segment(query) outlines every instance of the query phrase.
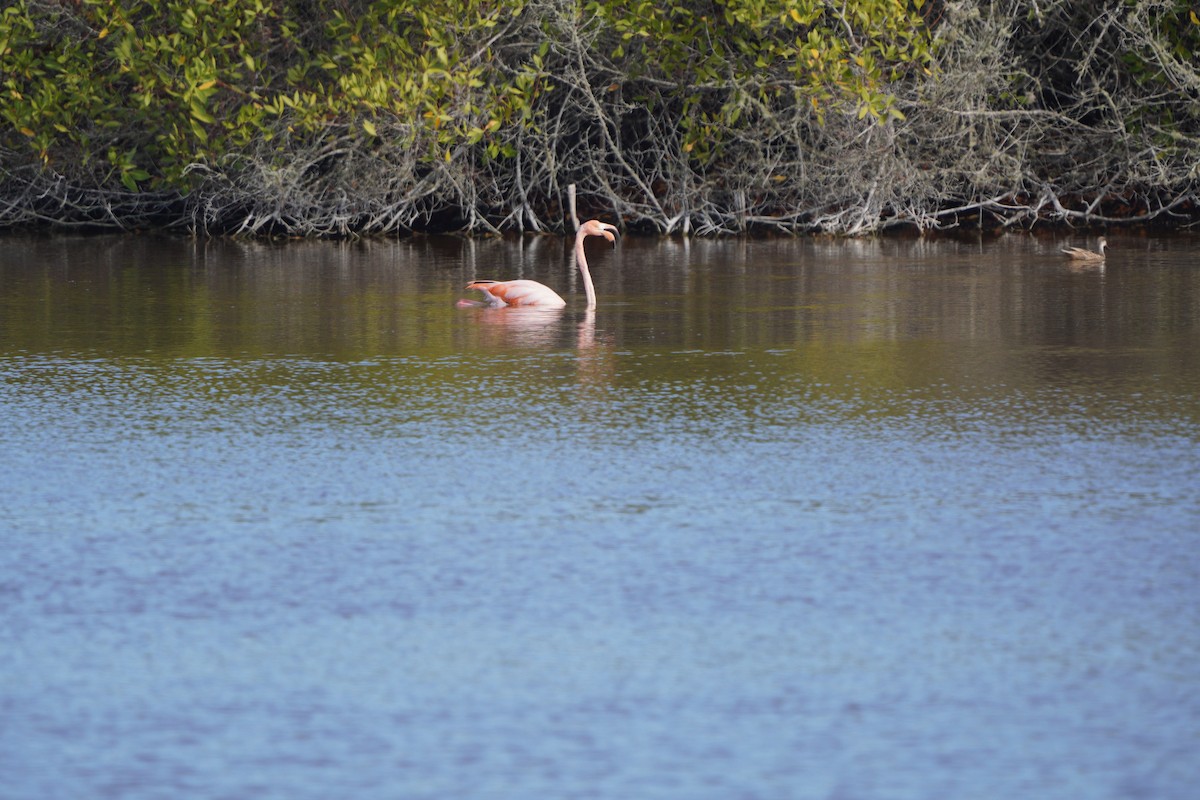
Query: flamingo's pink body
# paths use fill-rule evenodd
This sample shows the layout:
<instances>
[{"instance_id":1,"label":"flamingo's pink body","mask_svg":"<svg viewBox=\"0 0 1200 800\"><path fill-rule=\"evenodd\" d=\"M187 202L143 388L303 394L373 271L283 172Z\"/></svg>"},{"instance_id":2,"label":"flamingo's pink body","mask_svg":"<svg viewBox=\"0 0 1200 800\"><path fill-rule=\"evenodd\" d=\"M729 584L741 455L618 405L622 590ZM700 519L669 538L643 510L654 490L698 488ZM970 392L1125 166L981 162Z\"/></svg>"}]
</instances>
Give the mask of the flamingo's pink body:
<instances>
[{"instance_id":1,"label":"flamingo's pink body","mask_svg":"<svg viewBox=\"0 0 1200 800\"><path fill-rule=\"evenodd\" d=\"M488 305L499 306L561 308L566 305L565 300L550 288L538 282L525 279L507 281L477 280L467 284L466 289L476 289L484 292ZM584 242L588 236L602 236L610 242L615 242L615 234L619 231L615 226L595 220L590 220L582 224L576 236L574 251L575 261L582 275L589 310L596 308L595 292L584 251ZM468 301L460 301L460 305L472 304Z\"/></svg>"},{"instance_id":2,"label":"flamingo's pink body","mask_svg":"<svg viewBox=\"0 0 1200 800\"><path fill-rule=\"evenodd\" d=\"M466 288L482 290L488 297L488 304L498 306L537 306L551 308L560 308L566 305L565 300L550 288L536 281L523 279L509 281L479 280L467 284Z\"/></svg>"}]
</instances>

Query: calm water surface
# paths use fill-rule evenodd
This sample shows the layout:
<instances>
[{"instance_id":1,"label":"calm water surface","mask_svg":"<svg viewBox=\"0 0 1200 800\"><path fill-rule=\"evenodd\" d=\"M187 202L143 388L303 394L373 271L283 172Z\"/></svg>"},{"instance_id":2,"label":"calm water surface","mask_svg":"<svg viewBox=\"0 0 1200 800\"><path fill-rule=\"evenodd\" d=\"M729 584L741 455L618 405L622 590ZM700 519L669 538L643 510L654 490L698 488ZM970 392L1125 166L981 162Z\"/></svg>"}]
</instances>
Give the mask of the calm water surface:
<instances>
[{"instance_id":1,"label":"calm water surface","mask_svg":"<svg viewBox=\"0 0 1200 800\"><path fill-rule=\"evenodd\" d=\"M0 237L0 767L6 800L61 798L679 798L1194 798L1200 774L1200 238L1115 235L1106 269L1072 269L1055 254L1063 239L679 242L636 239L589 247L601 305L586 314L562 240L252 244L151 238ZM454 308L472 277L533 277L564 291L569 308L553 313Z\"/></svg>"}]
</instances>

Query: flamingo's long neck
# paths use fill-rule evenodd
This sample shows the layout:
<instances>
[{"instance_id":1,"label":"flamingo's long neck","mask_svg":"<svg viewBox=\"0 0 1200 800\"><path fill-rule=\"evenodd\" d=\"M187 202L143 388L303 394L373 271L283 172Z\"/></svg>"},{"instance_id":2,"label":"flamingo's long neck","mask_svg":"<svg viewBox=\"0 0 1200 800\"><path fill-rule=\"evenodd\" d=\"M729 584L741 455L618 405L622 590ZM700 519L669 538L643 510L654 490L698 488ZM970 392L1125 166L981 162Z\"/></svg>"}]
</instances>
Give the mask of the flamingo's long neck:
<instances>
[{"instance_id":1,"label":"flamingo's long neck","mask_svg":"<svg viewBox=\"0 0 1200 800\"><path fill-rule=\"evenodd\" d=\"M596 298L594 286L591 277L584 250L584 242L587 235L581 228L576 237L575 248L575 260L582 275L587 301L587 310L593 310L596 306Z\"/></svg>"}]
</instances>

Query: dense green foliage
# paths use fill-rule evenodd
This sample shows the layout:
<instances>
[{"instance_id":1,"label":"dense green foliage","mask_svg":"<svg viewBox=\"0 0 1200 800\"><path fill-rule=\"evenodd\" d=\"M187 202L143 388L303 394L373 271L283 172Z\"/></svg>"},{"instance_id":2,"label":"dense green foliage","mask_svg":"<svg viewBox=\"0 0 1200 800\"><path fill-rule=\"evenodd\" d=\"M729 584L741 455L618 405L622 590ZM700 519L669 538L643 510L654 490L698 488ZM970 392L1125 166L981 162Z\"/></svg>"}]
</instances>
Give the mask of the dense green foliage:
<instances>
[{"instance_id":1,"label":"dense green foliage","mask_svg":"<svg viewBox=\"0 0 1200 800\"><path fill-rule=\"evenodd\" d=\"M1037 159L1090 129L1103 137L1119 126L1127 158L1154 157L1161 169L1133 174L1107 163L1054 190L1058 194L1172 193L1196 178L1198 83L1193 53L1200 42L1200 20L1181 0L1109 2L1099 13L1068 2L981 7L899 0L701 0L697 2L522 0L17 0L0 13L0 197L9 203L0 223L172 224L243 232L340 235L428 226L561 228L564 186L577 183L586 210L609 212L660 229L738 230L756 224L855 232L901 221L938 225L985 194L1013 203L1065 166ZM1120 92L1133 102L1113 119L1095 97ZM1033 112L1055 117L1048 126L1020 117Z\"/></svg>"},{"instance_id":2,"label":"dense green foliage","mask_svg":"<svg viewBox=\"0 0 1200 800\"><path fill-rule=\"evenodd\" d=\"M188 167L198 162L217 164L260 141L271 142L281 137L319 137L333 126L357 120L367 135L373 135L373 117L386 113L436 132L435 139L449 145L472 136L474 119L495 112L498 125L510 119L513 94L525 82L496 80L486 62L470 63L462 51L518 6L472 2L294 3L247 0L220 2L160 0L84 0L79 8L62 5L48 9L33 0L20 0L0 16L0 52L4 59L3 117L45 164L64 171L92 167L99 154L131 190L139 183L188 189ZM287 143L279 143L278 152L286 158Z\"/></svg>"}]
</instances>

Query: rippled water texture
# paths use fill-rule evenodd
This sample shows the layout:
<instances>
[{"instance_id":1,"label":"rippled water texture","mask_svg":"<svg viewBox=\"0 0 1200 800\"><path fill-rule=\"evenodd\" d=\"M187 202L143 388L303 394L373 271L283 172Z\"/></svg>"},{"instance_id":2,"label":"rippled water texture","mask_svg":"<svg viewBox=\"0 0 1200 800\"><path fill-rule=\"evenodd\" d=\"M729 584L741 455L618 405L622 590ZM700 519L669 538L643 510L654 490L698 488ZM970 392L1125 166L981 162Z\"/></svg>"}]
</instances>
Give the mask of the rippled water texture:
<instances>
[{"instance_id":1,"label":"rippled water texture","mask_svg":"<svg viewBox=\"0 0 1200 800\"><path fill-rule=\"evenodd\" d=\"M738 798L1194 798L1200 773L1200 238L1116 235L1106 269L1073 269L1055 253L1065 239L676 242L626 238L613 250L589 244L600 307L586 314L565 243L556 239L259 244L148 238L0 237L0 772L5 800L69 798L593 798L707 800ZM562 313L455 308L463 283L477 277L536 277L569 297Z\"/></svg>"}]
</instances>

